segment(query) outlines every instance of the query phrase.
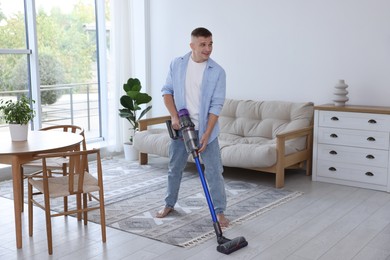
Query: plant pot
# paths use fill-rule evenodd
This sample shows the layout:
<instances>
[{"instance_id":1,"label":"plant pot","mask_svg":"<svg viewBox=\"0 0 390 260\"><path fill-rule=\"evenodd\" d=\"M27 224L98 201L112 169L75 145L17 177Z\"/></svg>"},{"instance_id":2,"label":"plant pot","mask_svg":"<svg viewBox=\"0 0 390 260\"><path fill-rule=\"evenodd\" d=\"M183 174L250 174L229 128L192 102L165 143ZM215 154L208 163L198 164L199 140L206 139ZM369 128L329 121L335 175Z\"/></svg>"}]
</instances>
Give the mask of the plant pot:
<instances>
[{"instance_id":1,"label":"plant pot","mask_svg":"<svg viewBox=\"0 0 390 260\"><path fill-rule=\"evenodd\" d=\"M11 140L14 141L26 141L28 136L28 126L27 124L23 125L17 124L9 124L9 128L11 136Z\"/></svg>"},{"instance_id":2,"label":"plant pot","mask_svg":"<svg viewBox=\"0 0 390 260\"><path fill-rule=\"evenodd\" d=\"M129 161L133 161L138 160L138 157L139 153L137 149L135 149L133 145L129 143L124 143L123 148L124 146L124 151L125 159Z\"/></svg>"}]
</instances>

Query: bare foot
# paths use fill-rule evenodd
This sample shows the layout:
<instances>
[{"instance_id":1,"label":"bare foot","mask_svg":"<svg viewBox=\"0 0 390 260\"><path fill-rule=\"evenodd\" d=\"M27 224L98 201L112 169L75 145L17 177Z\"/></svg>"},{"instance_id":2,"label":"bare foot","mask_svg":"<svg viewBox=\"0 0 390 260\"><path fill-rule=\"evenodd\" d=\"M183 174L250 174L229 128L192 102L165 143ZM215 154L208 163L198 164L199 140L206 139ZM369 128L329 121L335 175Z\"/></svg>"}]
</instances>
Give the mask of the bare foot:
<instances>
[{"instance_id":1,"label":"bare foot","mask_svg":"<svg viewBox=\"0 0 390 260\"><path fill-rule=\"evenodd\" d=\"M223 213L218 213L217 216L218 221L220 225L220 226L225 228L229 226L229 221L225 216Z\"/></svg>"},{"instance_id":2,"label":"bare foot","mask_svg":"<svg viewBox=\"0 0 390 260\"><path fill-rule=\"evenodd\" d=\"M165 207L164 208L157 212L156 215L157 218L163 218L165 217L174 210L173 208Z\"/></svg>"}]
</instances>

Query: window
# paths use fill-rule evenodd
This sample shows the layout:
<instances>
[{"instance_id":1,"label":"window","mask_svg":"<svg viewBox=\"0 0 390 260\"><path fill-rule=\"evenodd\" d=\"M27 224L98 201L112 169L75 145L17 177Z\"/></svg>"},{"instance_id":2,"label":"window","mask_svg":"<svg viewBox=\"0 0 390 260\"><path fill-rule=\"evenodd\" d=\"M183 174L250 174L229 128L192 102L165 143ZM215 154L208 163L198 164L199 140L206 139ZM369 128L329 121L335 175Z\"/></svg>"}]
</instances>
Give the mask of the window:
<instances>
[{"instance_id":1,"label":"window","mask_svg":"<svg viewBox=\"0 0 390 260\"><path fill-rule=\"evenodd\" d=\"M35 119L34 128L63 124L74 124L85 128L87 141L102 139L101 118L102 113L101 100L102 87L106 85L105 77L101 77L101 63L106 61L99 58L99 51L98 37L99 33L97 23L100 18L104 22L107 16L96 19L96 8L95 0L69 0L65 1L35 0L35 6L29 6L31 1L15 0L1 0L0 8L0 99L15 99L23 93L33 97L37 102L40 110ZM4 131L5 125L0 119L0 131ZM103 5L105 1L96 1L98 5Z\"/></svg>"},{"instance_id":2,"label":"window","mask_svg":"<svg viewBox=\"0 0 390 260\"><path fill-rule=\"evenodd\" d=\"M19 71L25 71L24 76L26 82L30 81L29 76L31 75L26 73L28 70L28 56L31 52L27 47L26 31L24 9L24 0L19 0L13 1L5 0L0 3L0 81L0 99L15 99L21 94L29 95L29 87L27 83L18 85L20 76Z\"/></svg>"}]
</instances>

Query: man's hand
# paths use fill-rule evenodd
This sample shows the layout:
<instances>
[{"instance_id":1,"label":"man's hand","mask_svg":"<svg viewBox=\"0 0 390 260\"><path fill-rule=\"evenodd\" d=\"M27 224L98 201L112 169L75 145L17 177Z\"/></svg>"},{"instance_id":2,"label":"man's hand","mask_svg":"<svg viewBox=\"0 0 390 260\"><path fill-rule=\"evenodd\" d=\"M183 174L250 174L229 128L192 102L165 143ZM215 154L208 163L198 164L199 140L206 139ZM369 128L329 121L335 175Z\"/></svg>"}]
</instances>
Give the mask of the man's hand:
<instances>
[{"instance_id":1,"label":"man's hand","mask_svg":"<svg viewBox=\"0 0 390 260\"><path fill-rule=\"evenodd\" d=\"M200 153L204 151L205 151L206 148L208 143L209 135L205 134L204 134L199 142L200 147L199 148L198 152Z\"/></svg>"},{"instance_id":2,"label":"man's hand","mask_svg":"<svg viewBox=\"0 0 390 260\"><path fill-rule=\"evenodd\" d=\"M173 129L178 130L180 129L180 124L178 115L174 102L173 96L169 94L166 94L162 97L164 97L164 103L169 112L171 116L171 120L172 126Z\"/></svg>"},{"instance_id":3,"label":"man's hand","mask_svg":"<svg viewBox=\"0 0 390 260\"><path fill-rule=\"evenodd\" d=\"M172 128L176 130L179 130L180 128L180 124L179 117L177 116L171 116Z\"/></svg>"},{"instance_id":4,"label":"man's hand","mask_svg":"<svg viewBox=\"0 0 390 260\"><path fill-rule=\"evenodd\" d=\"M210 113L209 116L208 120L208 124L205 132L199 142L199 147L200 145L198 152L200 153L204 151L205 151L206 148L208 143L208 140L212 131L218 119L218 116L214 114Z\"/></svg>"}]
</instances>

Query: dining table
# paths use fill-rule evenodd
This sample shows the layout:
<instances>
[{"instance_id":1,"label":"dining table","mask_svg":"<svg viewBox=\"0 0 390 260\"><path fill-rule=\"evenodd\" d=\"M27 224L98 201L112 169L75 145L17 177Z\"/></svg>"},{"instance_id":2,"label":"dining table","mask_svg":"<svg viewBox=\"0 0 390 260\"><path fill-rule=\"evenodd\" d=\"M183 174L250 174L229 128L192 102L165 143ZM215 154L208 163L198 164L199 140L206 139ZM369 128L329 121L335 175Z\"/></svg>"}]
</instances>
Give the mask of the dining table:
<instances>
[{"instance_id":1,"label":"dining table","mask_svg":"<svg viewBox=\"0 0 390 260\"><path fill-rule=\"evenodd\" d=\"M23 179L21 169L21 165L34 159L36 155L42 153L57 152L73 150L79 150L83 137L79 134L60 131L29 131L27 141L12 141L9 132L0 132L0 163L11 165L12 169L13 190L14 208L15 224L16 244L17 248L22 248L22 207L23 201L21 188Z\"/></svg>"}]
</instances>

